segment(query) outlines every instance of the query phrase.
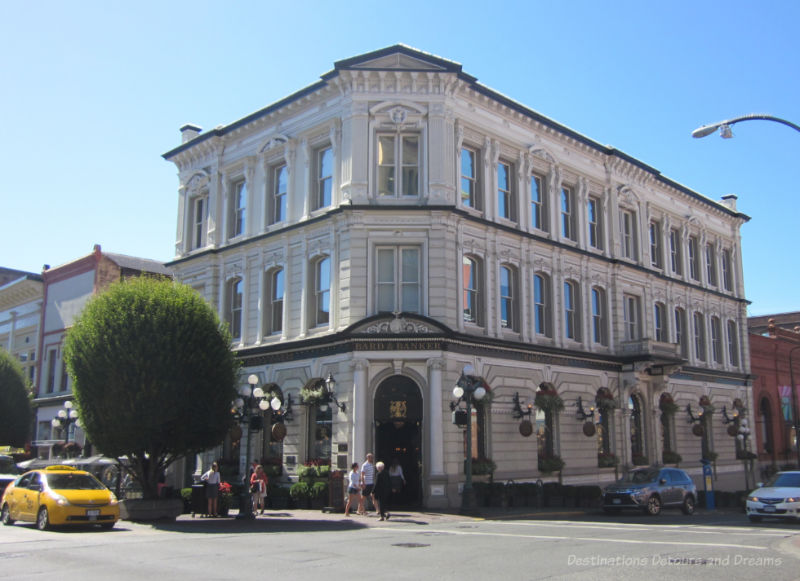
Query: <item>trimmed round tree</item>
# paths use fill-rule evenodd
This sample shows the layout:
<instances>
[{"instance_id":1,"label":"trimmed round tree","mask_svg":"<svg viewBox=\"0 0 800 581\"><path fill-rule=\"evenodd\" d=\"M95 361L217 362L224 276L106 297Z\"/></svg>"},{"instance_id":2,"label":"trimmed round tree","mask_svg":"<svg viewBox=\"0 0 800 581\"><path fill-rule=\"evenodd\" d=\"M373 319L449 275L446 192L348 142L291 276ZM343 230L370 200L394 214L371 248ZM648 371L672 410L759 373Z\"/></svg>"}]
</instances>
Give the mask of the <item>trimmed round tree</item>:
<instances>
[{"instance_id":1,"label":"trimmed round tree","mask_svg":"<svg viewBox=\"0 0 800 581\"><path fill-rule=\"evenodd\" d=\"M9 445L22 448L29 440L32 414L28 383L23 370L18 361L14 358L5 349L0 349L0 445Z\"/></svg>"},{"instance_id":2,"label":"trimmed round tree","mask_svg":"<svg viewBox=\"0 0 800 581\"><path fill-rule=\"evenodd\" d=\"M159 476L174 460L212 447L222 442L232 424L231 403L236 397L237 362L230 348L230 335L213 310L197 292L185 285L162 279L139 277L118 282L90 300L67 334L65 345L65 357L71 377L83 427L94 446L103 454L114 457L126 456L132 477L141 485L144 498L157 498Z\"/></svg>"}]
</instances>

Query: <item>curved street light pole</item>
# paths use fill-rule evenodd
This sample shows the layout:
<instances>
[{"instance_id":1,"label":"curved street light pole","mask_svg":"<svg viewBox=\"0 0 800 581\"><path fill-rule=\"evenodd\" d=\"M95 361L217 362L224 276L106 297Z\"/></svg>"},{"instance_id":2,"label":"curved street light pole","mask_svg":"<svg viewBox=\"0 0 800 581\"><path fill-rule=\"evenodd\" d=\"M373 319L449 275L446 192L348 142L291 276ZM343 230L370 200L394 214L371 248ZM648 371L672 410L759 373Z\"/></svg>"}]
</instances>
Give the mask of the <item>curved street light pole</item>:
<instances>
[{"instance_id":1,"label":"curved street light pole","mask_svg":"<svg viewBox=\"0 0 800 581\"><path fill-rule=\"evenodd\" d=\"M692 137L697 138L705 137L713 133L719 129L721 137L726 138L734 137L729 126L739 122L753 120L762 120L771 121L783 124L792 128L800 133L800 126L786 120L774 116L762 114L749 114L711 124L704 125L692 131Z\"/></svg>"},{"instance_id":2,"label":"curved street light pole","mask_svg":"<svg viewBox=\"0 0 800 581\"><path fill-rule=\"evenodd\" d=\"M797 387L795 383L794 372L793 374L794 368L793 356L795 351L800 350L800 344L791 348L789 352L789 365L791 389L793 422L795 434L795 444L798 469L800 469L800 419L798 416Z\"/></svg>"}]
</instances>

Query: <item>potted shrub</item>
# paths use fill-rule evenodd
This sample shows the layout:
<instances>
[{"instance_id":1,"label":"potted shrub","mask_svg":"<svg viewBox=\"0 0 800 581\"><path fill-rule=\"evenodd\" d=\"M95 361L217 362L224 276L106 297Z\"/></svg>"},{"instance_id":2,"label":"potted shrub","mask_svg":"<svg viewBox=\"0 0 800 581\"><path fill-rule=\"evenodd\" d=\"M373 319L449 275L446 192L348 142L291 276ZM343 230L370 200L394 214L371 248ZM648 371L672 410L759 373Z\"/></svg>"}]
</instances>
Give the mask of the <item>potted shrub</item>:
<instances>
[{"instance_id":1,"label":"potted shrub","mask_svg":"<svg viewBox=\"0 0 800 581\"><path fill-rule=\"evenodd\" d=\"M329 486L327 481L317 481L310 487L311 508L316 509L321 509L328 504L329 494L328 495Z\"/></svg>"},{"instance_id":2,"label":"potted shrub","mask_svg":"<svg viewBox=\"0 0 800 581\"><path fill-rule=\"evenodd\" d=\"M540 455L538 458L538 468L541 473L546 474L561 471L565 465L565 462L557 455Z\"/></svg>"},{"instance_id":3,"label":"potted shrub","mask_svg":"<svg viewBox=\"0 0 800 581\"><path fill-rule=\"evenodd\" d=\"M665 464L678 464L682 461L682 457L676 452L669 450L664 450L662 453L662 462Z\"/></svg>"},{"instance_id":4,"label":"potted shrub","mask_svg":"<svg viewBox=\"0 0 800 581\"><path fill-rule=\"evenodd\" d=\"M311 489L308 483L300 481L291 486L289 490L290 497L293 499L297 508L309 508Z\"/></svg>"},{"instance_id":5,"label":"potted shrub","mask_svg":"<svg viewBox=\"0 0 800 581\"><path fill-rule=\"evenodd\" d=\"M634 454L632 457L632 461L633 465L638 466L645 466L650 464L649 460L647 456L642 454Z\"/></svg>"},{"instance_id":6,"label":"potted shrub","mask_svg":"<svg viewBox=\"0 0 800 581\"><path fill-rule=\"evenodd\" d=\"M604 452L598 454L598 467L605 468L614 467L618 462L616 455L610 452Z\"/></svg>"},{"instance_id":7,"label":"potted shrub","mask_svg":"<svg viewBox=\"0 0 800 581\"><path fill-rule=\"evenodd\" d=\"M496 469L496 465L491 459L487 458L478 458L472 460L472 475L493 475L493 473Z\"/></svg>"},{"instance_id":8,"label":"potted shrub","mask_svg":"<svg viewBox=\"0 0 800 581\"><path fill-rule=\"evenodd\" d=\"M218 507L220 516L227 516L232 503L233 493L232 487L230 483L224 481L220 483L219 490L219 494Z\"/></svg>"}]
</instances>

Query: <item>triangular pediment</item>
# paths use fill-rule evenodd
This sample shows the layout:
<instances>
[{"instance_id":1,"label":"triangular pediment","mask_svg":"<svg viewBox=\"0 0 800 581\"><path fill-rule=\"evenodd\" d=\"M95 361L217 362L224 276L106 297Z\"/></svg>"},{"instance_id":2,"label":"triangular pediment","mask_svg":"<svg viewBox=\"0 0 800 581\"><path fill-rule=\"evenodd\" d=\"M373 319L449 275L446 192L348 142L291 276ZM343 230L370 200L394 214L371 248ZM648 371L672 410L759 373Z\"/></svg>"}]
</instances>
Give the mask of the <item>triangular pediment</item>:
<instances>
[{"instance_id":1,"label":"triangular pediment","mask_svg":"<svg viewBox=\"0 0 800 581\"><path fill-rule=\"evenodd\" d=\"M382 70L436 72L461 72L460 64L402 45L396 45L384 49L361 55L335 63L336 70Z\"/></svg>"},{"instance_id":2,"label":"triangular pediment","mask_svg":"<svg viewBox=\"0 0 800 581\"><path fill-rule=\"evenodd\" d=\"M417 315L400 313L373 316L354 325L348 330L352 335L440 335L448 332L448 328L429 318Z\"/></svg>"}]
</instances>

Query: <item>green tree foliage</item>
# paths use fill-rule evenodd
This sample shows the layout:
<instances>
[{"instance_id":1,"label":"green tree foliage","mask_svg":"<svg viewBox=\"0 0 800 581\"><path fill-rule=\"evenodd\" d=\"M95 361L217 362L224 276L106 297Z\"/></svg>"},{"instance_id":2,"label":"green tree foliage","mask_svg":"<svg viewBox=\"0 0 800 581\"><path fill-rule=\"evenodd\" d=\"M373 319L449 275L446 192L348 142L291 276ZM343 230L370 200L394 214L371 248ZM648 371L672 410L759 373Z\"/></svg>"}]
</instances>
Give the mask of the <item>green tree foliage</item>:
<instances>
[{"instance_id":1,"label":"green tree foliage","mask_svg":"<svg viewBox=\"0 0 800 581\"><path fill-rule=\"evenodd\" d=\"M28 384L20 364L5 349L0 349L0 445L8 445L20 447L29 441L32 414Z\"/></svg>"},{"instance_id":2,"label":"green tree foliage","mask_svg":"<svg viewBox=\"0 0 800 581\"><path fill-rule=\"evenodd\" d=\"M236 396L236 375L238 365L230 348L230 335L208 304L190 287L169 281L141 277L116 283L89 302L65 338L65 358L72 378L83 428L98 450L109 456L128 456L132 477L141 484L144 498L156 498L158 477L165 468L178 458L215 446L223 440L232 423L231 402Z\"/></svg>"}]
</instances>

